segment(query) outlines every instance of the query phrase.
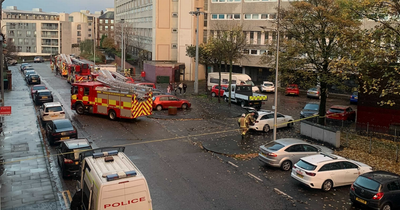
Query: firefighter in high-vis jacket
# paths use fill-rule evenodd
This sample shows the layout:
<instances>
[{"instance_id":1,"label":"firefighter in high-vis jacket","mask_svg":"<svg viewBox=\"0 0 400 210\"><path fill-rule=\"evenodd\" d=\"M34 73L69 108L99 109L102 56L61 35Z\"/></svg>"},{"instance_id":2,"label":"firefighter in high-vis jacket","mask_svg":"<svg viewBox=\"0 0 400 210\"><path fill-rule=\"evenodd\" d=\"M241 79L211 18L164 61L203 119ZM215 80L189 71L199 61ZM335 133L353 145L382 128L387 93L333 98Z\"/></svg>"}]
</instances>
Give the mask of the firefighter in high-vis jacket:
<instances>
[{"instance_id":1,"label":"firefighter in high-vis jacket","mask_svg":"<svg viewBox=\"0 0 400 210\"><path fill-rule=\"evenodd\" d=\"M241 114L243 115L239 118L238 123L240 127L240 129L242 140L244 139L249 129L249 125L253 125L254 123L254 113L253 113L246 114Z\"/></svg>"}]
</instances>

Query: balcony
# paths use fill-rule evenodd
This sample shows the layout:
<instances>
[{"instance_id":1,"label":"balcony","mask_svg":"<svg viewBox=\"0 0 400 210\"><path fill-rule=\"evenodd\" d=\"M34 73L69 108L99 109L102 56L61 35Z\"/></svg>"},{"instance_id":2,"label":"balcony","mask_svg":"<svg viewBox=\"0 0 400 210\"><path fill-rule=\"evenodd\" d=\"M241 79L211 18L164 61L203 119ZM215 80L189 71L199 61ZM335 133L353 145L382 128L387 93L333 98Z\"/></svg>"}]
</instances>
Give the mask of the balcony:
<instances>
[{"instance_id":1,"label":"balcony","mask_svg":"<svg viewBox=\"0 0 400 210\"><path fill-rule=\"evenodd\" d=\"M57 30L58 32L58 26L42 26L42 30Z\"/></svg>"},{"instance_id":2,"label":"balcony","mask_svg":"<svg viewBox=\"0 0 400 210\"><path fill-rule=\"evenodd\" d=\"M41 36L43 38L49 38L58 39L58 34L54 34L42 33Z\"/></svg>"},{"instance_id":3,"label":"balcony","mask_svg":"<svg viewBox=\"0 0 400 210\"><path fill-rule=\"evenodd\" d=\"M58 46L58 42L44 41L42 41L42 45L51 46Z\"/></svg>"}]
</instances>

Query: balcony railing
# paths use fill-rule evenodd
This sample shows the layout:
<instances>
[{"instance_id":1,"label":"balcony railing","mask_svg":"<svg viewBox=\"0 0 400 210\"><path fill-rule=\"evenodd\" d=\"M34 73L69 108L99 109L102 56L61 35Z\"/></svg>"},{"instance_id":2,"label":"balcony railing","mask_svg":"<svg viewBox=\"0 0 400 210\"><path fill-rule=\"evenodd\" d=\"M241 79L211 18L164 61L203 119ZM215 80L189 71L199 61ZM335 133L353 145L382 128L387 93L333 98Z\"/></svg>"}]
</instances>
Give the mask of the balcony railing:
<instances>
[{"instance_id":1,"label":"balcony railing","mask_svg":"<svg viewBox=\"0 0 400 210\"><path fill-rule=\"evenodd\" d=\"M42 30L58 30L58 26L42 26Z\"/></svg>"},{"instance_id":2,"label":"balcony railing","mask_svg":"<svg viewBox=\"0 0 400 210\"><path fill-rule=\"evenodd\" d=\"M42 34L42 37L47 38L58 38L58 35L44 34Z\"/></svg>"}]
</instances>

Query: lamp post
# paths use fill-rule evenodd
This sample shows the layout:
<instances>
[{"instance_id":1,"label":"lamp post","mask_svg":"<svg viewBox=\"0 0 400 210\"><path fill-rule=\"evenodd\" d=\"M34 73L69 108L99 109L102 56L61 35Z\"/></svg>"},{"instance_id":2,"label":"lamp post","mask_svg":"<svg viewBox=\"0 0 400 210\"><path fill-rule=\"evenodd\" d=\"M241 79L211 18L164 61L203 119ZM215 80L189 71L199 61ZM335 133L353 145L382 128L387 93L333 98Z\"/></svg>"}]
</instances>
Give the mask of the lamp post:
<instances>
[{"instance_id":1,"label":"lamp post","mask_svg":"<svg viewBox=\"0 0 400 210\"><path fill-rule=\"evenodd\" d=\"M121 67L125 74L125 55L124 50L125 52L124 47L124 19L121 19L122 27L122 39L121 43L122 41L121 60Z\"/></svg>"},{"instance_id":2,"label":"lamp post","mask_svg":"<svg viewBox=\"0 0 400 210\"><path fill-rule=\"evenodd\" d=\"M93 15L93 30L94 46L94 53L93 57L94 55L94 59L93 63L94 62L93 66L93 70L95 70L95 66L96 62L95 60L96 58L95 54L96 50L96 30L95 32L96 28L95 22L95 18Z\"/></svg>"},{"instance_id":3,"label":"lamp post","mask_svg":"<svg viewBox=\"0 0 400 210\"><path fill-rule=\"evenodd\" d=\"M1 92L1 106L4 106L4 73L3 69L4 63L3 48L3 44L4 40L2 39L5 38L1 34L0 39L0 74L1 86L0 84ZM3 27L8 26L10 26L10 24L7 24L2 26L0 31L1 33L2 34L3 28Z\"/></svg>"},{"instance_id":4,"label":"lamp post","mask_svg":"<svg viewBox=\"0 0 400 210\"><path fill-rule=\"evenodd\" d=\"M200 9L201 9L200 7L196 7L196 11L192 11L188 14L195 15L197 19L196 22L197 22L196 25L196 47L195 64L195 76L194 89L194 93L197 94L198 94L198 71L199 49L199 18L200 14L204 14L204 12L201 12Z\"/></svg>"}]
</instances>

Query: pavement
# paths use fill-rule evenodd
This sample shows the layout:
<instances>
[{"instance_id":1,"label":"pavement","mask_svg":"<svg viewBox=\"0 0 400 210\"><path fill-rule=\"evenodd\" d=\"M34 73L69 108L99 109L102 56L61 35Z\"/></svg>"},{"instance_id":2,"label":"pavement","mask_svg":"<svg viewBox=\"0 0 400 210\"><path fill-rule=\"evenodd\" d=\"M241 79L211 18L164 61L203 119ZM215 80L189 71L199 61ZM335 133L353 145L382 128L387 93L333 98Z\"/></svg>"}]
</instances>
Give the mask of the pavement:
<instances>
[{"instance_id":1,"label":"pavement","mask_svg":"<svg viewBox=\"0 0 400 210\"><path fill-rule=\"evenodd\" d=\"M12 115L4 117L3 130L4 128L4 134L0 136L0 156L4 173L0 176L1 190L1 209L9 209L22 210L27 209L31 210L42 209L62 209L57 201L57 194L54 190L54 184L50 177L48 160L44 157L45 153L43 140L38 123L38 120L32 100L30 96L30 89L26 84L18 68L11 68L13 77L13 86L12 91L5 91L5 106L12 106Z\"/></svg>"}]
</instances>

